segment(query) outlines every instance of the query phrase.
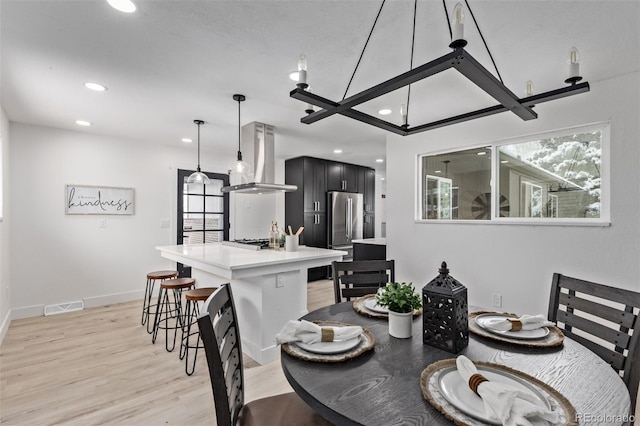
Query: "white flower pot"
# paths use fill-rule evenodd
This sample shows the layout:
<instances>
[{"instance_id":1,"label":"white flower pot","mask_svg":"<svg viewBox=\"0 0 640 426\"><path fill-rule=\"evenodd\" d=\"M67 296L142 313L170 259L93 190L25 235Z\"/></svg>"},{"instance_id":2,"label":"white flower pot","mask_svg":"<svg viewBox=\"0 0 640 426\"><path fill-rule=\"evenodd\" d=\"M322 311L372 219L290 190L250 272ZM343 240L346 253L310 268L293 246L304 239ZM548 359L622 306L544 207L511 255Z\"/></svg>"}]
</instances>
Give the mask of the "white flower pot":
<instances>
[{"instance_id":1,"label":"white flower pot","mask_svg":"<svg viewBox=\"0 0 640 426\"><path fill-rule=\"evenodd\" d=\"M399 338L410 338L412 335L413 312L405 313L400 313L392 311L389 311L388 319L389 323L389 334L394 337Z\"/></svg>"}]
</instances>

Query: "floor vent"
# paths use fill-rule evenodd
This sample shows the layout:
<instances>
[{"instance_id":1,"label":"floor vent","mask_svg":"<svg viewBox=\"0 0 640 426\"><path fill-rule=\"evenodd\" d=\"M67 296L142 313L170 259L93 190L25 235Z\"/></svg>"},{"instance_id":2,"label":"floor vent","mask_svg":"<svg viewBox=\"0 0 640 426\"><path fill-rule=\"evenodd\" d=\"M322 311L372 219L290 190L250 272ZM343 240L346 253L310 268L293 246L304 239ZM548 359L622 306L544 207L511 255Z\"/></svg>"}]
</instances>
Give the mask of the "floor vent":
<instances>
[{"instance_id":1,"label":"floor vent","mask_svg":"<svg viewBox=\"0 0 640 426\"><path fill-rule=\"evenodd\" d=\"M81 310L84 308L83 301L73 301L75 302L64 303L53 305L46 305L45 308L44 315L46 316L58 314L75 311Z\"/></svg>"}]
</instances>

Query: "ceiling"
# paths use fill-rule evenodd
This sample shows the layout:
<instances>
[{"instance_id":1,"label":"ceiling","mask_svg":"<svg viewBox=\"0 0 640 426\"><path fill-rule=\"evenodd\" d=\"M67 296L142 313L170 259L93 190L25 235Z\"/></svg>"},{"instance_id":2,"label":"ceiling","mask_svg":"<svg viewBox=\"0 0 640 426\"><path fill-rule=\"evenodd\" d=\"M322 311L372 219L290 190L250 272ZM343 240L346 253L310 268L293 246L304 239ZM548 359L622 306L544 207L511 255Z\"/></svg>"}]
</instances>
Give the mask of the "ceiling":
<instances>
[{"instance_id":1,"label":"ceiling","mask_svg":"<svg viewBox=\"0 0 640 426\"><path fill-rule=\"evenodd\" d=\"M183 137L197 138L193 119L206 120L201 130L202 154L234 158L237 144L237 104L231 97L236 92L248 97L242 105L242 125L256 120L276 126L276 156L281 159L307 154L374 167L384 174L385 164L375 163L376 158L385 158L386 131L338 115L311 125L299 123L306 105L288 96L295 84L287 75L296 69L298 55L304 52L308 61L308 80L315 93L339 102L342 97L381 2L372 0L261 1L183 1L137 0L138 10L132 14L119 13L103 0L67 0L23 1L1 0L1 103L11 121L85 131L153 143L184 146ZM582 74L590 83L639 70L640 42L640 1L568 1L470 0L470 4L507 87L522 97L526 80L532 80L537 93L562 87L568 74L567 56L571 45L580 48ZM389 0L384 8L348 94L352 95L409 69L413 0ZM413 85L409 121L418 124L496 104L485 94L451 70ZM449 37L442 4L439 0L418 1L414 67L449 52ZM399 107L407 97L404 89L369 102L362 110L375 115L382 106L393 108L393 114L385 119L399 122ZM468 13L465 28L468 51L493 73L494 69ZM89 80L109 86L105 93L91 92L82 86ZM74 120L89 120L94 126L79 129ZM344 151L339 156L332 151L338 147ZM447 0L449 11L456 3Z\"/></svg>"}]
</instances>

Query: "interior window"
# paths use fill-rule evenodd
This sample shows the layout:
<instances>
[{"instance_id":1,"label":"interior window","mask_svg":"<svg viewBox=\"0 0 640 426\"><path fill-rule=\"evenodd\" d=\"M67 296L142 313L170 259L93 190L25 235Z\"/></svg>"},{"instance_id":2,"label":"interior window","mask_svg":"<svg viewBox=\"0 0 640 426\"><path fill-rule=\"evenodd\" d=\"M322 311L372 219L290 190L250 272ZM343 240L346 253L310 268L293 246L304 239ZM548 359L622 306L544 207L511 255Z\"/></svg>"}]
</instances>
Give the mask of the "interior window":
<instances>
[{"instance_id":1,"label":"interior window","mask_svg":"<svg viewBox=\"0 0 640 426\"><path fill-rule=\"evenodd\" d=\"M540 136L533 136L467 150L420 156L418 220L454 221L459 220L485 221L503 219L507 222L514 223L510 218L523 218L527 221L536 220L547 222L567 223L567 219L606 219L609 215L603 213L601 164L603 156L603 138L608 135L609 124L596 125L558 131ZM492 178L497 179L492 186Z\"/></svg>"},{"instance_id":2,"label":"interior window","mask_svg":"<svg viewBox=\"0 0 640 426\"><path fill-rule=\"evenodd\" d=\"M420 218L438 220L489 220L491 216L491 189L490 185L491 177L491 147L483 147L474 149L443 154L423 156L421 161L422 177L422 182Z\"/></svg>"},{"instance_id":3,"label":"interior window","mask_svg":"<svg viewBox=\"0 0 640 426\"><path fill-rule=\"evenodd\" d=\"M601 218L601 178L600 169L602 154L602 130L595 130L513 144L502 145L498 148L500 161L499 172L499 180L501 193L507 194L513 207L509 212L509 217L564 218Z\"/></svg>"}]
</instances>

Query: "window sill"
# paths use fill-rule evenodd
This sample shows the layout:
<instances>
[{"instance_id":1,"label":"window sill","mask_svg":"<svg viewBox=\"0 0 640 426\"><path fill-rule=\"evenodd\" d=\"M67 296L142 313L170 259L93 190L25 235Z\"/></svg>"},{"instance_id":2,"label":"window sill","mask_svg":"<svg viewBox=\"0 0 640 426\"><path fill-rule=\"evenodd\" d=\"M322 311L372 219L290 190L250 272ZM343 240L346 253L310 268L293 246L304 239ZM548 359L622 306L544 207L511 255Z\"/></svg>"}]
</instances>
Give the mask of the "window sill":
<instances>
[{"instance_id":1,"label":"window sill","mask_svg":"<svg viewBox=\"0 0 640 426\"><path fill-rule=\"evenodd\" d=\"M473 224L491 225L546 226L567 226L590 227L607 227L611 226L611 222L603 219L585 219L581 220L571 219L560 219L546 220L519 218L498 218L491 220L426 220L416 219L413 223L422 224L453 225L458 224L466 225Z\"/></svg>"}]
</instances>

